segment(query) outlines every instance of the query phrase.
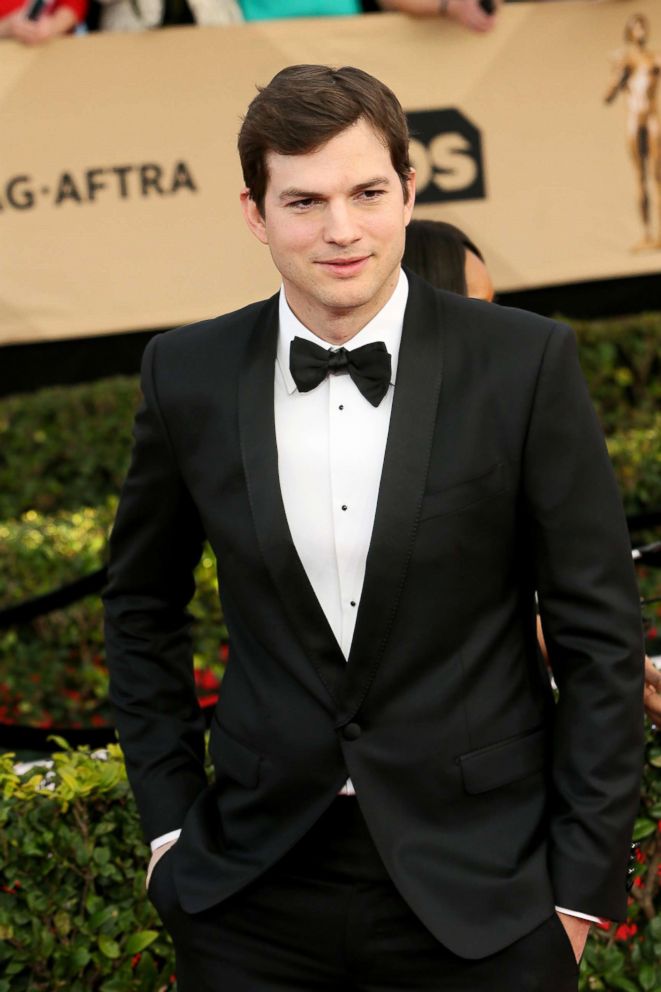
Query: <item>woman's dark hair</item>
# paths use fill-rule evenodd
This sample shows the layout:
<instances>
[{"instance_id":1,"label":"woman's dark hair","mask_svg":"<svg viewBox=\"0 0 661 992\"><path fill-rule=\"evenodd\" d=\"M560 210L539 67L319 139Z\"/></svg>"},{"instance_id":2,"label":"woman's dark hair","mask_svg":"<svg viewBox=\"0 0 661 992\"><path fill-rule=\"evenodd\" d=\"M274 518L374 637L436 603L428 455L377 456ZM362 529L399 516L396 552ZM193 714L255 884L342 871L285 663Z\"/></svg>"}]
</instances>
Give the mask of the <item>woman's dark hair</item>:
<instances>
[{"instance_id":1,"label":"woman's dark hair","mask_svg":"<svg viewBox=\"0 0 661 992\"><path fill-rule=\"evenodd\" d=\"M467 292L465 273L465 257L467 249L484 262L482 254L470 239L458 228L451 224L439 221L425 220L412 220L408 226L406 234L406 244L403 260L404 265L438 288L447 290L466 296Z\"/></svg>"},{"instance_id":2,"label":"woman's dark hair","mask_svg":"<svg viewBox=\"0 0 661 992\"><path fill-rule=\"evenodd\" d=\"M373 76L355 67L333 68L321 65L294 65L281 70L266 87L261 88L250 104L239 133L238 147L245 184L262 215L268 179L266 156L269 151L284 155L306 154L318 148L361 119L366 120L383 140L389 151L392 164L402 183L405 203L409 196L408 182L410 170L408 125L402 108L393 91Z\"/></svg>"}]
</instances>

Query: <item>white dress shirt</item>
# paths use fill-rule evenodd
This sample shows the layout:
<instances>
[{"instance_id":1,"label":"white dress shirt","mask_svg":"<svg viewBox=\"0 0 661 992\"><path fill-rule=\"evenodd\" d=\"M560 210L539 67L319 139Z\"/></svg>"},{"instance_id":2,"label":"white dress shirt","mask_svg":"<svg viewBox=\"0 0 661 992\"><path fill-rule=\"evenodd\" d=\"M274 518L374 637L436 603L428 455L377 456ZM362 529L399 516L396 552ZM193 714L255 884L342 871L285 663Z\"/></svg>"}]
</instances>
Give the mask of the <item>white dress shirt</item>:
<instances>
[{"instance_id":1,"label":"white dress shirt","mask_svg":"<svg viewBox=\"0 0 661 992\"><path fill-rule=\"evenodd\" d=\"M292 540L313 589L345 658L349 656L364 580L367 555L371 539L391 413L408 287L406 276L402 270L391 298L373 319L343 346L348 350L382 340L391 356L391 378L387 393L376 408L364 398L348 374L330 375L306 394L299 392L289 370L290 343L296 336L332 350L332 346L303 326L289 306L282 286L279 300L279 330L274 387L274 410L280 487ZM176 839L178 830L151 841L152 850L169 840ZM340 793L352 795L356 794L349 778ZM585 915L562 909L573 916Z\"/></svg>"}]
</instances>

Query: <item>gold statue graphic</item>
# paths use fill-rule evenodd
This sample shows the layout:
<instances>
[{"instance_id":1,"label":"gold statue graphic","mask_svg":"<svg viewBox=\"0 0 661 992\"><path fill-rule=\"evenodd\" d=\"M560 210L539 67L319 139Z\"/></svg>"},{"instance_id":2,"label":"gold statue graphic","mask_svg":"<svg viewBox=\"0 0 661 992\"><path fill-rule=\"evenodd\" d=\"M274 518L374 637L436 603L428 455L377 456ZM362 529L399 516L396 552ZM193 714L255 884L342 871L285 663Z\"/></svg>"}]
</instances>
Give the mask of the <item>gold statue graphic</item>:
<instances>
[{"instance_id":1,"label":"gold statue graphic","mask_svg":"<svg viewBox=\"0 0 661 992\"><path fill-rule=\"evenodd\" d=\"M626 129L627 143L635 168L639 191L638 201L644 230L643 239L631 249L637 251L661 247L661 147L660 126L657 105L657 93L661 68L661 55L648 51L649 23L645 15L635 14L626 21L624 39L628 47L614 56L613 78L605 97L606 104L612 103L620 92L626 92L627 110ZM652 225L652 205L656 197L657 232L654 237Z\"/></svg>"}]
</instances>

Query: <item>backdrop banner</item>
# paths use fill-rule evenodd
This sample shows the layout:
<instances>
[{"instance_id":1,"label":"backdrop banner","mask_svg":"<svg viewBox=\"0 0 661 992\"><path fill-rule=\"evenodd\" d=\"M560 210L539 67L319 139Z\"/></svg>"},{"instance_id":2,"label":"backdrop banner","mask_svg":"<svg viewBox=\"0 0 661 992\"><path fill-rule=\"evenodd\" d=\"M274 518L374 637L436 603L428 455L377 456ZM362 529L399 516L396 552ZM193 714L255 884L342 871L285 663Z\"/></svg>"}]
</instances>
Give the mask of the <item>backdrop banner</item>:
<instances>
[{"instance_id":1,"label":"backdrop banner","mask_svg":"<svg viewBox=\"0 0 661 992\"><path fill-rule=\"evenodd\" d=\"M658 96L661 62L661 11L657 0L507 4L493 33L479 36L443 20L387 15L271 22L212 28L184 27L134 34L100 34L59 40L35 49L0 41L0 344L60 339L176 325L226 312L276 291L278 279L268 253L245 228L237 198L242 184L235 142L242 114L257 90L285 65L303 62L358 65L392 86L410 117L418 182L417 215L460 224L482 249L499 291L657 272L661 265L661 179Z\"/></svg>"}]
</instances>

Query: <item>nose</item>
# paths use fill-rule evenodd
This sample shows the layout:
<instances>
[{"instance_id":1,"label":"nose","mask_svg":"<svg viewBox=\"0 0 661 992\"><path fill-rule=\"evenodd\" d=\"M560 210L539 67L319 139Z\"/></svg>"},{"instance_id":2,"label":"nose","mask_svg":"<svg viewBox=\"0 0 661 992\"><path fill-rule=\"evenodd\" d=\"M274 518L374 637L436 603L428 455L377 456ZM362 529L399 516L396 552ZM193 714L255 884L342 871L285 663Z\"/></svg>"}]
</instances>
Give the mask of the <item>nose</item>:
<instances>
[{"instance_id":1,"label":"nose","mask_svg":"<svg viewBox=\"0 0 661 992\"><path fill-rule=\"evenodd\" d=\"M352 213L350 205L345 202L328 202L326 211L324 231L324 239L329 243L345 246L356 242L361 236L357 222Z\"/></svg>"}]
</instances>

